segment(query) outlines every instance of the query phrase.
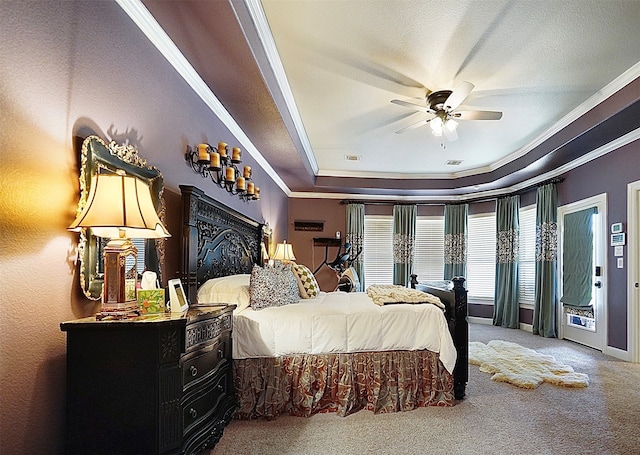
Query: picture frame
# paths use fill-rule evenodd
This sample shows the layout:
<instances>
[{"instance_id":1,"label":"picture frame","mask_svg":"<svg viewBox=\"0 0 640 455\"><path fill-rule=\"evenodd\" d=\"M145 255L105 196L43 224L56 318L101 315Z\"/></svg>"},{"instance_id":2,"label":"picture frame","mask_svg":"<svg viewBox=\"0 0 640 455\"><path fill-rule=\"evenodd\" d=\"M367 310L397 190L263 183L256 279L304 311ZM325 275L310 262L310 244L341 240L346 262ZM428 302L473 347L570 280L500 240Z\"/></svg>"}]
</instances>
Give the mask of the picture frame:
<instances>
[{"instance_id":1,"label":"picture frame","mask_svg":"<svg viewBox=\"0 0 640 455\"><path fill-rule=\"evenodd\" d=\"M168 281L169 296L170 298L169 302L170 308L171 313L176 313L181 314L189 309L189 304L180 279L173 279Z\"/></svg>"}]
</instances>

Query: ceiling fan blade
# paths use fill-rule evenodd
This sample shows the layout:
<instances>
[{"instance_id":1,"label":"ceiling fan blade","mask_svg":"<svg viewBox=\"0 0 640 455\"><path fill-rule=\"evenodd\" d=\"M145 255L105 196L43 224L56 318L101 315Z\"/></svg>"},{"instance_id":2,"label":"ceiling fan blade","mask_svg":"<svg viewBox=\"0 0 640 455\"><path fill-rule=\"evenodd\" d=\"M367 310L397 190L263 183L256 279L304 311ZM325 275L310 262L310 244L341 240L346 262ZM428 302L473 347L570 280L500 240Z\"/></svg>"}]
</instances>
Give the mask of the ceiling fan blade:
<instances>
[{"instance_id":1,"label":"ceiling fan blade","mask_svg":"<svg viewBox=\"0 0 640 455\"><path fill-rule=\"evenodd\" d=\"M396 130L396 134L400 134L405 132L405 131L417 128L425 125L432 119L428 119L426 120L422 120L416 123L403 128L397 131Z\"/></svg>"},{"instance_id":2,"label":"ceiling fan blade","mask_svg":"<svg viewBox=\"0 0 640 455\"><path fill-rule=\"evenodd\" d=\"M451 116L457 119L468 120L498 120L502 118L502 112L496 111L457 111L451 114Z\"/></svg>"},{"instance_id":3,"label":"ceiling fan blade","mask_svg":"<svg viewBox=\"0 0 640 455\"><path fill-rule=\"evenodd\" d=\"M465 81L464 81L451 93L444 103L444 108L449 111L453 110L462 103L473 89L475 84Z\"/></svg>"},{"instance_id":4,"label":"ceiling fan blade","mask_svg":"<svg viewBox=\"0 0 640 455\"><path fill-rule=\"evenodd\" d=\"M398 99L394 99L390 102L404 107L407 107L415 109L416 109L423 112L431 113L432 111L426 106L404 101Z\"/></svg>"}]
</instances>

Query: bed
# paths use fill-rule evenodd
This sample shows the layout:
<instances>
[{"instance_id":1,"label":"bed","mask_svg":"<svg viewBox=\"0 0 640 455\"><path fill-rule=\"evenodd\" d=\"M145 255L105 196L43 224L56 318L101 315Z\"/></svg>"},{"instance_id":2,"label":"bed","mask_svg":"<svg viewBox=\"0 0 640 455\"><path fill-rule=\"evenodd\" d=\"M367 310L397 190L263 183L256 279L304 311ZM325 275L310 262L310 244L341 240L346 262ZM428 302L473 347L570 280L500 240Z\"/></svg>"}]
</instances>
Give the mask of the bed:
<instances>
[{"instance_id":1,"label":"bed","mask_svg":"<svg viewBox=\"0 0 640 455\"><path fill-rule=\"evenodd\" d=\"M237 304L233 320L233 366L237 408L235 419L272 418L281 415L308 416L318 412L332 412L345 416L364 408L377 413L405 411L424 406L451 406L463 398L468 377L467 364L468 329L466 323L466 292L463 279L439 283L422 283L412 276L412 287L438 297L438 304L403 304L375 305L366 293L319 292L317 296L286 305L255 309L249 305L251 275L255 265L262 266L263 225L216 201L196 187L180 186L182 194L182 277L190 303L216 303L221 301Z\"/></svg>"}]
</instances>

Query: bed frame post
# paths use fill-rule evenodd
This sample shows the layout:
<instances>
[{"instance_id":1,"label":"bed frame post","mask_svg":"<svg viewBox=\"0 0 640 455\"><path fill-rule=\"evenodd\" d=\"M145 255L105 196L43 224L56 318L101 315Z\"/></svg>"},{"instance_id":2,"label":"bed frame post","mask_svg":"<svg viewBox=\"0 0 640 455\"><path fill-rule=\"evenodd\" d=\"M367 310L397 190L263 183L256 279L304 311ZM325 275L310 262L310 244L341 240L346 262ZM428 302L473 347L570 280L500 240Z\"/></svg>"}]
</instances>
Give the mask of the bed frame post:
<instances>
[{"instance_id":1,"label":"bed frame post","mask_svg":"<svg viewBox=\"0 0 640 455\"><path fill-rule=\"evenodd\" d=\"M465 277L455 277L452 279L453 285L453 290L445 290L439 287L433 287L428 285L428 283L420 283L417 278L417 275L412 274L410 284L412 288L435 295L441 299L445 305L445 316L457 353L457 358L453 374L454 378L454 394L456 399L461 400L464 398L468 379L468 347L469 337L468 326L467 291L464 286Z\"/></svg>"},{"instance_id":2,"label":"bed frame post","mask_svg":"<svg viewBox=\"0 0 640 455\"><path fill-rule=\"evenodd\" d=\"M468 352L469 338L467 296L467 291L464 286L465 277L454 277L452 280L454 284L455 302L455 314L453 320L452 336L457 352L457 358L454 370L454 393L456 399L461 400L464 398L468 379Z\"/></svg>"},{"instance_id":3,"label":"bed frame post","mask_svg":"<svg viewBox=\"0 0 640 455\"><path fill-rule=\"evenodd\" d=\"M186 291L188 301L195 304L198 283L197 282L198 232L196 223L198 202L202 195L201 191L193 187L180 185L182 197L182 234L181 252L182 256L181 261L181 279Z\"/></svg>"}]
</instances>

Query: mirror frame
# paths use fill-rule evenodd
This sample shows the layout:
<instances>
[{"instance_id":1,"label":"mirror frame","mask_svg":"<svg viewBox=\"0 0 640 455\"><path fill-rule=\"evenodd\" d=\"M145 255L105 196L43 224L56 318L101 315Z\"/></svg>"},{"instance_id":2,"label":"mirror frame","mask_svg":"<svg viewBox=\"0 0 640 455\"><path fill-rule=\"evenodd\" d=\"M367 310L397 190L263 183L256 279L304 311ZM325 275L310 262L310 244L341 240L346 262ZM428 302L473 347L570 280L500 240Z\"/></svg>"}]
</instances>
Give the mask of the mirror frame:
<instances>
[{"instance_id":1,"label":"mirror frame","mask_svg":"<svg viewBox=\"0 0 640 455\"><path fill-rule=\"evenodd\" d=\"M162 174L158 168L148 165L146 160L140 157L136 148L130 144L118 145L114 140L107 144L99 136L90 135L83 141L81 149L80 174L80 197L77 211L78 215L86 204L92 182L98 172L115 172L123 169L127 174L136 176L149 185L154 205L161 221L165 224L165 204L163 195L164 187ZM90 228L82 228L78 248L80 285L86 297L92 300L100 300L102 296L102 289L104 281L103 273L99 270L100 252L108 240L93 235ZM164 263L165 249L165 239L145 239L145 269L157 272L160 283Z\"/></svg>"}]
</instances>

